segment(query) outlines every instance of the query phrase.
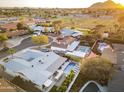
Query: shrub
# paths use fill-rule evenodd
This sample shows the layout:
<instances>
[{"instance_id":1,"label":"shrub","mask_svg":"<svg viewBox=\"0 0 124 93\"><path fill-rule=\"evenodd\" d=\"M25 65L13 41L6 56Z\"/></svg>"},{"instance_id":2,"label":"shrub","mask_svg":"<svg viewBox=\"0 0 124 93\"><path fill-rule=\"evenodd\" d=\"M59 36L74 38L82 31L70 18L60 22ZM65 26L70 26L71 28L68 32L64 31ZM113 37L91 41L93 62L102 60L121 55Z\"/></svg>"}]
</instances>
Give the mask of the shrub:
<instances>
[{"instance_id":1,"label":"shrub","mask_svg":"<svg viewBox=\"0 0 124 93\"><path fill-rule=\"evenodd\" d=\"M81 62L82 59L78 57L70 55L65 55L65 57L67 57L69 59L77 62Z\"/></svg>"},{"instance_id":2,"label":"shrub","mask_svg":"<svg viewBox=\"0 0 124 93\"><path fill-rule=\"evenodd\" d=\"M3 58L3 62L8 62L9 58L5 58L4 60Z\"/></svg>"}]
</instances>

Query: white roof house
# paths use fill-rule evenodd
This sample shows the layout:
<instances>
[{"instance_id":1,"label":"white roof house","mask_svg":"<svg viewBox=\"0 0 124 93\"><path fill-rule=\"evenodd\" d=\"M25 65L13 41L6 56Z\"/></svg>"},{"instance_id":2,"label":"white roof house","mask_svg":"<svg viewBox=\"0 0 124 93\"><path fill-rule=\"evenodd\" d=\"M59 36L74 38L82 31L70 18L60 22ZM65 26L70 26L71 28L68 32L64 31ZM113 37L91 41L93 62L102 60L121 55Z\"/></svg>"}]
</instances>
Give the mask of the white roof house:
<instances>
[{"instance_id":1,"label":"white roof house","mask_svg":"<svg viewBox=\"0 0 124 93\"><path fill-rule=\"evenodd\" d=\"M79 45L80 41L75 41L73 42L68 46L67 50L70 51L74 51L77 47Z\"/></svg>"},{"instance_id":2,"label":"white roof house","mask_svg":"<svg viewBox=\"0 0 124 93\"><path fill-rule=\"evenodd\" d=\"M56 46L58 45L54 46L51 46L52 51L53 50L62 51L74 51L78 46L80 42L81 41L73 41L72 43L67 45L67 47L62 47L62 45L58 46L60 45Z\"/></svg>"},{"instance_id":3,"label":"white roof house","mask_svg":"<svg viewBox=\"0 0 124 93\"><path fill-rule=\"evenodd\" d=\"M74 56L83 58L87 56L85 55L88 55L89 54L91 50L90 51L90 47L84 46L79 46L77 50L71 52L67 52L66 55L73 55Z\"/></svg>"},{"instance_id":4,"label":"white roof house","mask_svg":"<svg viewBox=\"0 0 124 93\"><path fill-rule=\"evenodd\" d=\"M33 25L29 27L34 31L45 32L45 30L46 28L48 32L54 32L54 27L46 27Z\"/></svg>"},{"instance_id":5,"label":"white roof house","mask_svg":"<svg viewBox=\"0 0 124 93\"><path fill-rule=\"evenodd\" d=\"M32 81L32 82L41 87L43 86L41 85L46 85L47 88L52 82L49 78L52 77L53 74L57 71L58 71L59 67L61 67L64 63L66 60L67 59L58 55L53 52L43 52L36 50L27 49L25 50L24 50L19 53L17 53L16 57L5 64L5 68L10 71L14 73L23 77L26 77L24 78ZM51 82L48 82L49 81Z\"/></svg>"},{"instance_id":6,"label":"white roof house","mask_svg":"<svg viewBox=\"0 0 124 93\"><path fill-rule=\"evenodd\" d=\"M99 43L98 50L98 51L102 53L104 50L104 49L109 47L109 45L105 43Z\"/></svg>"},{"instance_id":7,"label":"white roof house","mask_svg":"<svg viewBox=\"0 0 124 93\"><path fill-rule=\"evenodd\" d=\"M75 37L78 36L83 35L83 33L77 30L69 29L70 28L65 28L61 30L61 35L62 33L63 37L67 36L71 36Z\"/></svg>"}]
</instances>

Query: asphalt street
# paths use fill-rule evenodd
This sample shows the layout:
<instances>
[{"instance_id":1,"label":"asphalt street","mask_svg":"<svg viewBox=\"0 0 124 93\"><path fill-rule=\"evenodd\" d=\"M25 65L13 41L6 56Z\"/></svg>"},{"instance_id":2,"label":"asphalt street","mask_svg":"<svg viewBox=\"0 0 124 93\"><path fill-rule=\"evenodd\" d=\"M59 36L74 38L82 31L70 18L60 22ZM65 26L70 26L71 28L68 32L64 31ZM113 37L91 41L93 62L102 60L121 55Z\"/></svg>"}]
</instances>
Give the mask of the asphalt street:
<instances>
[{"instance_id":1,"label":"asphalt street","mask_svg":"<svg viewBox=\"0 0 124 93\"><path fill-rule=\"evenodd\" d=\"M29 47L36 46L36 45L32 43L31 38L32 37L30 37L26 39L21 42L21 44L15 47L12 48L16 50L16 52L17 52L24 49ZM8 53L4 51L5 52L0 52L0 59L1 59L11 54L8 54ZM49 37L49 42L52 42L52 38Z\"/></svg>"}]
</instances>

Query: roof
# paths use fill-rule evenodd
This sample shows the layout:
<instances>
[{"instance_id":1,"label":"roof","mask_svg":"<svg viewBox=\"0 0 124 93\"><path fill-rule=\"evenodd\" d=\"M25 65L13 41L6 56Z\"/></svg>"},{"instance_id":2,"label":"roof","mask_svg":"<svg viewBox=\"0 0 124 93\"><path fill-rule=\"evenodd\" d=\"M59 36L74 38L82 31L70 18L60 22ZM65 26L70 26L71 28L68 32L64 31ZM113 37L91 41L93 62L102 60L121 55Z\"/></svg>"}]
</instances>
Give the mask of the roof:
<instances>
[{"instance_id":1,"label":"roof","mask_svg":"<svg viewBox=\"0 0 124 93\"><path fill-rule=\"evenodd\" d=\"M51 46L63 48L67 48L69 44L70 44L74 42L75 38L71 37L65 37L57 41L52 43Z\"/></svg>"},{"instance_id":2,"label":"roof","mask_svg":"<svg viewBox=\"0 0 124 93\"><path fill-rule=\"evenodd\" d=\"M28 49L26 49L22 51L21 52L16 54L15 57L16 55L15 59L13 59L7 63L6 62L5 66L7 69L12 71L16 73L22 73L19 75L22 75L29 79L30 80L34 83L40 86L51 76L54 72L58 70L58 69L66 60L66 58L61 57L53 52L43 52L36 50Z\"/></svg>"},{"instance_id":3,"label":"roof","mask_svg":"<svg viewBox=\"0 0 124 93\"><path fill-rule=\"evenodd\" d=\"M8 30L12 29L16 29L17 27L17 23L8 23L3 25L0 27L7 29Z\"/></svg>"},{"instance_id":4,"label":"roof","mask_svg":"<svg viewBox=\"0 0 124 93\"><path fill-rule=\"evenodd\" d=\"M71 55L79 57L84 57L88 54L90 53L90 47L84 46L79 46L77 50L70 52L65 53L68 55Z\"/></svg>"},{"instance_id":5,"label":"roof","mask_svg":"<svg viewBox=\"0 0 124 93\"><path fill-rule=\"evenodd\" d=\"M100 52L103 52L104 49L108 47L109 46L105 43L99 43L98 50L100 50Z\"/></svg>"},{"instance_id":6,"label":"roof","mask_svg":"<svg viewBox=\"0 0 124 93\"><path fill-rule=\"evenodd\" d=\"M71 51L75 51L73 50L76 49L80 42L81 41L74 41L68 48L67 50Z\"/></svg>"},{"instance_id":7,"label":"roof","mask_svg":"<svg viewBox=\"0 0 124 93\"><path fill-rule=\"evenodd\" d=\"M43 84L47 87L49 87L52 83L53 82L49 79Z\"/></svg>"},{"instance_id":8,"label":"roof","mask_svg":"<svg viewBox=\"0 0 124 93\"><path fill-rule=\"evenodd\" d=\"M46 29L49 31L54 31L54 27L46 27L33 25L29 27L35 31L40 31L45 32L45 28Z\"/></svg>"},{"instance_id":9,"label":"roof","mask_svg":"<svg viewBox=\"0 0 124 93\"><path fill-rule=\"evenodd\" d=\"M85 53L78 51L74 51L72 52L67 52L66 55L71 55L79 57L85 57L86 53Z\"/></svg>"},{"instance_id":10,"label":"roof","mask_svg":"<svg viewBox=\"0 0 124 93\"><path fill-rule=\"evenodd\" d=\"M34 31L44 31L44 28L41 26L36 26L32 28Z\"/></svg>"},{"instance_id":11,"label":"roof","mask_svg":"<svg viewBox=\"0 0 124 93\"><path fill-rule=\"evenodd\" d=\"M57 69L66 61L66 58L60 57L62 58L57 59L55 62L55 64L51 64L47 69L47 71L52 72L50 73L54 73L56 70Z\"/></svg>"},{"instance_id":12,"label":"roof","mask_svg":"<svg viewBox=\"0 0 124 93\"><path fill-rule=\"evenodd\" d=\"M67 28L65 28L61 30L62 35L65 36L75 36L82 35L82 31L81 33L80 31Z\"/></svg>"}]
</instances>

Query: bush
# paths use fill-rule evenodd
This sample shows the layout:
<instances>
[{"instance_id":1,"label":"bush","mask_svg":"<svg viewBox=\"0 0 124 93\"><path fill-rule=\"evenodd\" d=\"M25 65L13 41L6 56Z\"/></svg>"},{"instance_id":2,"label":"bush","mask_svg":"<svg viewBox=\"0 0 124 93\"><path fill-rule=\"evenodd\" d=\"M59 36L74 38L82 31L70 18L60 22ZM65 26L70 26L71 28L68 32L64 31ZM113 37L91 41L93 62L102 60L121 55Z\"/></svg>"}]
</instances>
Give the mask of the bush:
<instances>
[{"instance_id":1,"label":"bush","mask_svg":"<svg viewBox=\"0 0 124 93\"><path fill-rule=\"evenodd\" d=\"M70 55L65 55L65 57L67 57L69 59L77 62L81 62L82 59L78 57Z\"/></svg>"},{"instance_id":2,"label":"bush","mask_svg":"<svg viewBox=\"0 0 124 93\"><path fill-rule=\"evenodd\" d=\"M8 62L9 58L5 58L4 60L3 58L3 62Z\"/></svg>"}]
</instances>

